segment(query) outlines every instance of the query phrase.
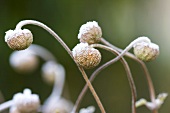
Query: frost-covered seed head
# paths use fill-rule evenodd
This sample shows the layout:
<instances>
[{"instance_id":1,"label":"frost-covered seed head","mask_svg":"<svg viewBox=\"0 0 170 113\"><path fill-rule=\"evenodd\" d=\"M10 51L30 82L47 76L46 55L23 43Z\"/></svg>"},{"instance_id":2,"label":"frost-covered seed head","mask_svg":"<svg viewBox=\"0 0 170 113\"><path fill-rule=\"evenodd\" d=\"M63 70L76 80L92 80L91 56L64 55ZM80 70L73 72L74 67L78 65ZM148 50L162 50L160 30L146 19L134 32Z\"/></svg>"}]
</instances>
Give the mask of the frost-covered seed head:
<instances>
[{"instance_id":1,"label":"frost-covered seed head","mask_svg":"<svg viewBox=\"0 0 170 113\"><path fill-rule=\"evenodd\" d=\"M151 61L155 59L159 54L159 46L151 42L152 43L141 42L139 43L138 43L134 45L134 53L138 59L139 58L140 60L147 61Z\"/></svg>"},{"instance_id":2,"label":"frost-covered seed head","mask_svg":"<svg viewBox=\"0 0 170 113\"><path fill-rule=\"evenodd\" d=\"M14 103L12 107L14 106L15 107L19 110L17 111L20 111L20 113L29 113L37 111L40 106L40 100L38 95L36 94L31 94L31 90L30 89L26 89L22 92L24 93L18 93L14 95L13 100Z\"/></svg>"},{"instance_id":3,"label":"frost-covered seed head","mask_svg":"<svg viewBox=\"0 0 170 113\"><path fill-rule=\"evenodd\" d=\"M100 27L96 21L91 21L93 22L87 22L87 23L82 25L80 28L78 36L78 38L80 41L81 42L85 43L92 44L100 42L100 40L102 36L102 31Z\"/></svg>"},{"instance_id":4,"label":"frost-covered seed head","mask_svg":"<svg viewBox=\"0 0 170 113\"><path fill-rule=\"evenodd\" d=\"M24 49L26 50L19 51L15 51L10 55L10 59L9 60L10 64L16 71L20 73L31 72L35 70L38 66L39 61L38 58L34 53L34 52L28 49Z\"/></svg>"},{"instance_id":5,"label":"frost-covered seed head","mask_svg":"<svg viewBox=\"0 0 170 113\"><path fill-rule=\"evenodd\" d=\"M74 59L79 65L86 69L90 69L95 67L99 64L101 60L101 56L100 52L96 49L91 47L86 43L82 43L78 44L74 47L72 51Z\"/></svg>"},{"instance_id":6,"label":"frost-covered seed head","mask_svg":"<svg viewBox=\"0 0 170 113\"><path fill-rule=\"evenodd\" d=\"M5 39L5 43L6 41L8 45L11 49L16 50L23 50L27 48L32 44L33 40L33 36L30 30L26 29L21 30L21 29L17 30L9 30L6 32Z\"/></svg>"},{"instance_id":7,"label":"frost-covered seed head","mask_svg":"<svg viewBox=\"0 0 170 113\"><path fill-rule=\"evenodd\" d=\"M53 84L55 81L55 75L59 81L61 79L61 75L62 77L65 73L65 70L63 66L53 61L49 61L45 63L42 67L42 76L45 82L50 83L48 84Z\"/></svg>"}]
</instances>

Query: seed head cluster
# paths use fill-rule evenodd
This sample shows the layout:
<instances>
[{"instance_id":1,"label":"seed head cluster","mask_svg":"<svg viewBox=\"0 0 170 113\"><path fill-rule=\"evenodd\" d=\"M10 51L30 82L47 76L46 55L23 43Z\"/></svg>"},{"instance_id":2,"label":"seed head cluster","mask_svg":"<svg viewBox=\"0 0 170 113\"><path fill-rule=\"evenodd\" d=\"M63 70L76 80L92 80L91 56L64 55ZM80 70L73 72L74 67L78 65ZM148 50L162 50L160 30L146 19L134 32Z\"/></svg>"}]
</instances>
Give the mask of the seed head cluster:
<instances>
[{"instance_id":1,"label":"seed head cluster","mask_svg":"<svg viewBox=\"0 0 170 113\"><path fill-rule=\"evenodd\" d=\"M13 98L14 104L14 106L11 106L15 108L20 112L23 113L29 113L37 111L40 106L40 100L38 95L36 94L32 94L30 89L26 89L22 92L24 93L19 93L15 94Z\"/></svg>"}]
</instances>

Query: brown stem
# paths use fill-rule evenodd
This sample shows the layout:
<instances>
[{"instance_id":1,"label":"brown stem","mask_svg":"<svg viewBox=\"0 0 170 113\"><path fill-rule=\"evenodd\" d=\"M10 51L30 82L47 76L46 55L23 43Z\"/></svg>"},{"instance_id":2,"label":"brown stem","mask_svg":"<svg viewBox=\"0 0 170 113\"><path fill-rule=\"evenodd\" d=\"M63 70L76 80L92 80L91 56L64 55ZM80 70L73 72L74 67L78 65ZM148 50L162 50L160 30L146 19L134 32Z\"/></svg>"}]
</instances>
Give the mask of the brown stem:
<instances>
[{"instance_id":1,"label":"brown stem","mask_svg":"<svg viewBox=\"0 0 170 113\"><path fill-rule=\"evenodd\" d=\"M86 74L83 68L81 67L79 68L82 73L83 76L86 82L86 83L89 87L89 88L91 91L94 97L95 98L98 105L102 113L106 113L104 108L98 96L97 95L97 94L94 89Z\"/></svg>"},{"instance_id":2,"label":"brown stem","mask_svg":"<svg viewBox=\"0 0 170 113\"><path fill-rule=\"evenodd\" d=\"M79 67L79 66L76 61L75 61L71 51L69 48L61 38L50 28L44 24L40 22L33 20L24 20L20 22L19 22L16 27L16 29L21 29L22 27L23 26L29 24L31 24L36 25L41 27L47 31L54 37L55 37L56 40L63 46L70 56L74 61L77 65L85 80L87 84L90 89L90 90L94 97L102 113L105 113L104 107L103 106L93 87L88 79L86 74L83 68Z\"/></svg>"},{"instance_id":3,"label":"brown stem","mask_svg":"<svg viewBox=\"0 0 170 113\"><path fill-rule=\"evenodd\" d=\"M144 62L142 61L137 58L136 57L136 56L129 52L126 52L125 55L126 56L136 61L141 65L143 70L144 70L145 75L148 85L150 96L151 101L154 103L155 103L155 92L152 80L149 72ZM101 42L106 45L120 52L124 51L123 50L111 44L103 38L101 38ZM151 112L153 113L158 113L158 110L156 109Z\"/></svg>"},{"instance_id":4,"label":"brown stem","mask_svg":"<svg viewBox=\"0 0 170 113\"><path fill-rule=\"evenodd\" d=\"M136 99L136 89L131 73L130 69L125 59L123 58L120 59L126 71L130 86L132 95L132 113L136 113L136 109L135 105ZM98 69L94 71L90 78L91 83L92 82L96 76L97 76L99 72L103 70L105 68L114 63L116 60L111 60L109 61L103 65L98 68ZM88 87L87 88L87 84L86 84L80 94L73 109L73 111L77 111L78 107L79 106L82 99L86 92ZM111 51L112 53L117 55L118 57L119 53L118 52L111 48L100 44L94 44L91 46L95 47L99 47L106 50Z\"/></svg>"}]
</instances>

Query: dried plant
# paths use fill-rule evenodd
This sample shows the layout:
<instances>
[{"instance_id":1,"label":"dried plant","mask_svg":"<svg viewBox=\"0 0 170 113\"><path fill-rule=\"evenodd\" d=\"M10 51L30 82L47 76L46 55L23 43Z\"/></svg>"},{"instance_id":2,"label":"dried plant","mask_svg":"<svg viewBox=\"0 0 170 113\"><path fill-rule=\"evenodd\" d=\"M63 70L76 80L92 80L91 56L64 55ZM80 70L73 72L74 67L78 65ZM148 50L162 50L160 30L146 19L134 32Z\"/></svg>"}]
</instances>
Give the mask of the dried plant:
<instances>
[{"instance_id":1,"label":"dried plant","mask_svg":"<svg viewBox=\"0 0 170 113\"><path fill-rule=\"evenodd\" d=\"M144 62L148 62L156 59L159 54L159 45L155 44L147 37L143 36L138 38L133 41L123 50L109 43L106 39L102 37L102 30L96 21L92 21L82 25L80 28L78 36L80 43L75 46L71 51L70 49L65 43L54 31L44 24L40 22L33 20L23 20L17 24L15 30L8 30L5 36L5 40L10 48L14 50L22 50L22 53L16 52L11 57L11 65L17 70L21 72L29 72L35 69L37 65L37 61L36 56L43 58L46 62L43 66L42 73L44 80L50 83L52 82L54 85L53 91L43 105L39 105L29 104L30 101L33 102L31 99L33 97L29 96L28 104L25 104L20 101L20 108L23 104L24 107L21 108L28 108L29 111L22 111L17 107L17 103L15 98L0 105L0 111L10 107L10 113L30 113L38 111L45 113L77 113L80 104L83 99L83 97L87 90L89 88L97 103L100 109L101 113L107 113L99 97L91 83L94 79L101 71L117 61L120 60L123 65L127 75L127 79L131 90L131 94L132 104L131 102L132 109L131 113L136 113L136 108L140 106L145 105L153 113L158 113L158 110L164 102L165 98L167 97L167 93L159 94L157 98L155 96L155 90L148 70ZM65 76L65 72L64 67L57 63L56 59L52 55L49 51L39 46L32 44L33 40L33 35L30 30L26 29L22 29L23 25L32 24L41 27L47 31L63 46L70 56L73 59L85 80L86 84L82 90L76 101L74 105L69 101L65 99L61 96L63 88ZM145 74L146 79L149 89L151 102L147 102L146 99L141 99L138 101L136 101L137 97L137 92L130 68L127 62L124 58L124 55L134 60L140 64ZM103 49L117 56L106 63L101 65L100 63L102 56L100 52L97 48ZM95 108L92 106L86 108L82 108L79 113L91 113L95 112ZM90 69L95 68L100 65L92 74L89 79L84 69ZM134 54L128 52L132 47L134 50ZM25 92L32 92L28 89L23 91L25 95ZM21 58L15 57L16 54L20 54ZM36 109L29 109L29 105L30 106ZM34 64L30 62L33 60ZM18 60L13 60L16 58ZM38 103L40 101L35 101Z\"/></svg>"}]
</instances>

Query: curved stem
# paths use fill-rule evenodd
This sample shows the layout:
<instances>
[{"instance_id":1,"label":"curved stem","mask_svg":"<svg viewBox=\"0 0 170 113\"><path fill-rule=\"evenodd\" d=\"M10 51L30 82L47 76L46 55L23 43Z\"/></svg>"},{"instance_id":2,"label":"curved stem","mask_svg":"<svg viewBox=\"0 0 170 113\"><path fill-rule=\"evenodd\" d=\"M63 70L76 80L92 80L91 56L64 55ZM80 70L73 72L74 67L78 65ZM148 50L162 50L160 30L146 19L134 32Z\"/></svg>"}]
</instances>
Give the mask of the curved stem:
<instances>
[{"instance_id":1,"label":"curved stem","mask_svg":"<svg viewBox=\"0 0 170 113\"><path fill-rule=\"evenodd\" d=\"M49 112L49 109L52 109L51 106L50 102L51 103L52 101L54 105L55 104L54 101L54 99L57 104L57 100L61 98L61 93L62 95L65 79L65 72L64 67L59 64L54 64L57 65L58 70L57 68L56 71L54 73L55 80L52 92L50 95L45 101L42 107L42 111L45 112ZM53 63L52 66L54 66Z\"/></svg>"},{"instance_id":2,"label":"curved stem","mask_svg":"<svg viewBox=\"0 0 170 113\"><path fill-rule=\"evenodd\" d=\"M90 82L86 74L85 73L83 68L79 67L79 66L76 61L75 61L71 51L69 48L64 42L54 31L44 24L40 22L33 20L22 20L24 21L20 21L17 25L15 29L18 30L16 29L21 29L22 27L23 26L29 24L37 25L37 26L41 27L46 30L53 36L54 36L59 43L63 46L70 56L74 61L78 67L83 76L85 80L88 85L88 86L90 89L90 90L94 97L99 107L102 112L102 113L106 113L105 112L104 108L99 98Z\"/></svg>"},{"instance_id":3,"label":"curved stem","mask_svg":"<svg viewBox=\"0 0 170 113\"><path fill-rule=\"evenodd\" d=\"M60 69L60 75L61 77L56 76L58 75L58 72L55 72L55 81L56 81L54 85L52 94L50 95L54 96L52 95L56 96L56 94L59 98L61 95L63 90L65 79L65 71L63 67L61 65L59 71Z\"/></svg>"},{"instance_id":4,"label":"curved stem","mask_svg":"<svg viewBox=\"0 0 170 113\"><path fill-rule=\"evenodd\" d=\"M0 112L8 108L13 105L13 101L11 100L8 101L1 104L0 105Z\"/></svg>"},{"instance_id":5,"label":"curved stem","mask_svg":"<svg viewBox=\"0 0 170 113\"><path fill-rule=\"evenodd\" d=\"M50 97L53 97L58 98L56 97L60 98L61 95L63 90L65 79L65 71L63 67L61 65L57 64L57 65L61 66L57 68L60 68L55 71L59 71L54 73L55 75L55 81L53 89L51 94Z\"/></svg>"},{"instance_id":6,"label":"curved stem","mask_svg":"<svg viewBox=\"0 0 170 113\"><path fill-rule=\"evenodd\" d=\"M55 37L55 38L65 49L72 58L73 58L71 50L69 48L61 38L50 28L44 24L40 22L33 20L22 20L24 21L20 21L17 25L15 29L18 30L16 29L21 29L22 27L22 26L30 24L39 26L40 27L41 27L47 31L54 37Z\"/></svg>"},{"instance_id":7,"label":"curved stem","mask_svg":"<svg viewBox=\"0 0 170 113\"><path fill-rule=\"evenodd\" d=\"M144 42L150 43L151 42L149 38L145 37L140 37L138 38L133 41L122 51L121 52L119 55L119 57L118 55L115 59L115 61L117 61L127 52L137 43ZM101 38L101 41L105 39Z\"/></svg>"},{"instance_id":8,"label":"curved stem","mask_svg":"<svg viewBox=\"0 0 170 113\"><path fill-rule=\"evenodd\" d=\"M34 52L32 53L42 58L43 60L48 61L56 61L55 57L46 49L43 47L35 44L31 44L28 49L29 50Z\"/></svg>"},{"instance_id":9,"label":"curved stem","mask_svg":"<svg viewBox=\"0 0 170 113\"><path fill-rule=\"evenodd\" d=\"M125 59L123 58L120 59L126 71L128 80L130 85L132 96L132 113L136 113L136 109L135 105L136 99L136 89L131 73L130 69ZM102 71L102 70L115 62L114 58L113 60L108 61L108 62L101 66L96 70L93 73L90 78L91 83L92 82L96 76L97 76L100 71ZM75 105L72 111L74 112L78 110L78 106L79 106L81 101L83 98L83 97L87 91L87 84L86 84L79 95ZM119 55L119 53L113 49L109 47L99 44L94 44L90 46L94 47L98 47L104 49L113 53L114 54Z\"/></svg>"},{"instance_id":10,"label":"curved stem","mask_svg":"<svg viewBox=\"0 0 170 113\"><path fill-rule=\"evenodd\" d=\"M144 71L148 86L150 95L150 98L153 103L155 103L155 92L152 80L149 72L144 62L140 60L137 58L136 57L136 56L129 52L126 52L125 55L126 56L134 60L139 63L142 67L143 71ZM123 50L111 44L103 38L101 38L101 42L106 45L120 52L124 51ZM159 110L154 110L153 113L157 113L158 111Z\"/></svg>"}]
</instances>

